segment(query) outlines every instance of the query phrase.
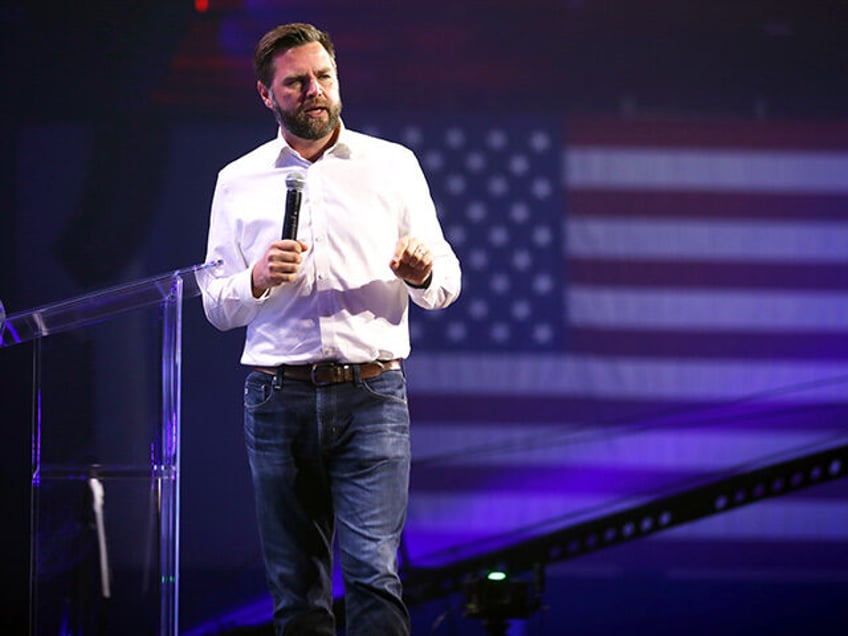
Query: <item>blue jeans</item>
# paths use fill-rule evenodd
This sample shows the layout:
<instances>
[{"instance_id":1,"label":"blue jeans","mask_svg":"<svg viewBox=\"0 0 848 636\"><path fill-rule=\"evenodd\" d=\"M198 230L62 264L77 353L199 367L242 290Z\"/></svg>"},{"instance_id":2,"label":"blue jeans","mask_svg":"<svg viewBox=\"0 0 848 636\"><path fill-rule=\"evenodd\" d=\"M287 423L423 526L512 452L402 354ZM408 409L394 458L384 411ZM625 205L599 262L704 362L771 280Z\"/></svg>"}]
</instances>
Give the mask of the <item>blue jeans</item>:
<instances>
[{"instance_id":1,"label":"blue jeans","mask_svg":"<svg viewBox=\"0 0 848 636\"><path fill-rule=\"evenodd\" d=\"M332 586L333 538L337 531L345 590L347 634L367 636L409 635L409 614L404 604L396 559L407 509L410 455L409 420L404 371L394 369L369 380L315 387L306 382L285 379L279 389L273 388L273 376L253 370L245 380L245 439L254 486L259 532L268 583L274 602L274 623L277 636L296 634L335 635Z\"/></svg>"}]
</instances>

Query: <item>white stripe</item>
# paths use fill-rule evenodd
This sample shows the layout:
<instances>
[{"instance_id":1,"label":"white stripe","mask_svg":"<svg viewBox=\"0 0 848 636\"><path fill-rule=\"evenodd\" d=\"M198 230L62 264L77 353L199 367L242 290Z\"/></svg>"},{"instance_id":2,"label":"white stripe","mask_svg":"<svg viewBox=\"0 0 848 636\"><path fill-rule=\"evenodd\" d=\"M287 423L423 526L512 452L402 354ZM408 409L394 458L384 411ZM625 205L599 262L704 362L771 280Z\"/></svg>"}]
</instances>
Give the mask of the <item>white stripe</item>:
<instances>
[{"instance_id":1,"label":"white stripe","mask_svg":"<svg viewBox=\"0 0 848 636\"><path fill-rule=\"evenodd\" d=\"M572 146L564 151L564 184L569 188L586 188L693 191L761 192L839 194L848 193L848 154L833 152L759 151L723 150L637 149L626 147Z\"/></svg>"},{"instance_id":2,"label":"white stripe","mask_svg":"<svg viewBox=\"0 0 848 636\"><path fill-rule=\"evenodd\" d=\"M649 469L653 471L748 471L763 465L848 443L848 431L841 433L814 429L789 432L772 430L750 431L727 430L720 414L714 414L715 419L699 422L695 413L689 425L696 424L700 430L686 430L686 422L677 421L676 429L661 431L622 427L574 426L482 424L470 425L459 422L428 423L417 420L412 428L413 463L440 458L438 466L464 465L539 468L561 468L578 472L582 468ZM612 482L603 485L614 493L629 492L628 485ZM563 472L561 484L564 490L569 487L569 475ZM651 421L652 427L660 426L662 421ZM673 488L671 480L666 487Z\"/></svg>"},{"instance_id":3,"label":"white stripe","mask_svg":"<svg viewBox=\"0 0 848 636\"><path fill-rule=\"evenodd\" d=\"M758 404L774 400L803 404L829 402L848 403L848 365L844 362L788 362L776 360L677 360L643 358L504 354L437 354L417 353L406 362L410 391L455 395L550 396L564 397L568 396L660 400L710 400L723 401L749 398Z\"/></svg>"},{"instance_id":4,"label":"white stripe","mask_svg":"<svg viewBox=\"0 0 848 636\"><path fill-rule=\"evenodd\" d=\"M594 258L719 261L728 259L749 262L809 263L848 263L848 223L821 222L797 223L773 221L735 221L581 218L577 209L564 224L564 237L565 253L571 256Z\"/></svg>"},{"instance_id":5,"label":"white stripe","mask_svg":"<svg viewBox=\"0 0 848 636\"><path fill-rule=\"evenodd\" d=\"M565 303L568 324L576 326L627 329L697 330L710 332L751 331L764 333L796 330L841 333L848 332L848 294L807 291L782 292L744 289L719 291L694 289L628 288L574 285L565 291Z\"/></svg>"}]
</instances>

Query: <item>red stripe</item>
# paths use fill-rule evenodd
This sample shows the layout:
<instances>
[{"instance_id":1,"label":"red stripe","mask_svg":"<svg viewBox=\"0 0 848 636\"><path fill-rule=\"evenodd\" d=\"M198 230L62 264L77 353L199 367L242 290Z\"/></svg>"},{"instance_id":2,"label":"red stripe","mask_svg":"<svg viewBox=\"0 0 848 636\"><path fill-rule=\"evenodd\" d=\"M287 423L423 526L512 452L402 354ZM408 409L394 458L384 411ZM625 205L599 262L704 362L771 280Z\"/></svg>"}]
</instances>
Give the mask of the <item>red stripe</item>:
<instances>
[{"instance_id":1,"label":"red stripe","mask_svg":"<svg viewBox=\"0 0 848 636\"><path fill-rule=\"evenodd\" d=\"M821 291L845 291L848 287L848 264L783 264L721 261L715 262L658 261L567 258L565 265L566 277L571 284L597 285L617 287L650 287L700 289L763 289Z\"/></svg>"},{"instance_id":2,"label":"red stripe","mask_svg":"<svg viewBox=\"0 0 848 636\"><path fill-rule=\"evenodd\" d=\"M661 147L668 148L733 148L741 150L848 150L848 122L814 122L769 120L763 121L724 118L715 120L673 119L655 120L647 119L627 120L605 117L576 117L570 119L566 131L566 145Z\"/></svg>"},{"instance_id":3,"label":"red stripe","mask_svg":"<svg viewBox=\"0 0 848 636\"><path fill-rule=\"evenodd\" d=\"M845 220L848 207L848 195L816 195L723 193L709 192L643 191L611 191L602 189L574 188L565 194L565 210L568 215L639 218L710 219L714 220L737 219L759 220L763 219L808 221Z\"/></svg>"}]
</instances>

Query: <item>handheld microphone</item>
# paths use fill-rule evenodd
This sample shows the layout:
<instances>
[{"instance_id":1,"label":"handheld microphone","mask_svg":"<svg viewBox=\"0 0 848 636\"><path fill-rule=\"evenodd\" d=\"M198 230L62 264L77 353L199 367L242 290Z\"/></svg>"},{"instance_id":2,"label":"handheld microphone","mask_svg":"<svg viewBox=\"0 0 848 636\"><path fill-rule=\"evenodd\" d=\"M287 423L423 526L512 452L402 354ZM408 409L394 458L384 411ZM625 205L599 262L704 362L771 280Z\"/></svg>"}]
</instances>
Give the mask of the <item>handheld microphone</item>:
<instances>
[{"instance_id":1,"label":"handheld microphone","mask_svg":"<svg viewBox=\"0 0 848 636\"><path fill-rule=\"evenodd\" d=\"M302 198L302 192L306 183L306 175L301 171L295 171L286 176L286 183L287 191L285 207L285 213L282 234L282 239L295 239L297 234L299 214Z\"/></svg>"}]
</instances>

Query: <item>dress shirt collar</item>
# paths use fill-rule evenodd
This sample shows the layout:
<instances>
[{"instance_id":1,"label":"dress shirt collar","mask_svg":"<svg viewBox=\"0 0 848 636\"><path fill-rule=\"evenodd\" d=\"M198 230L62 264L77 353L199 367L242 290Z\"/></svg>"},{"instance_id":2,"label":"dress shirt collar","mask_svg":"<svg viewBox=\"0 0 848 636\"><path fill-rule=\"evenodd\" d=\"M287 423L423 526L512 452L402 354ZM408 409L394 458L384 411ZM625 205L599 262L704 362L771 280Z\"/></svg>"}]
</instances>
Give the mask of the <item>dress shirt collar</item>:
<instances>
[{"instance_id":1,"label":"dress shirt collar","mask_svg":"<svg viewBox=\"0 0 848 636\"><path fill-rule=\"evenodd\" d=\"M343 159L350 158L355 152L354 148L355 144L355 136L345 127L343 122L340 119L340 130L338 138L335 143L325 151L323 156L331 154ZM283 136L281 128L278 128L275 147L277 151L274 157L274 165L279 166L290 165L292 161L310 163L289 145Z\"/></svg>"}]
</instances>

